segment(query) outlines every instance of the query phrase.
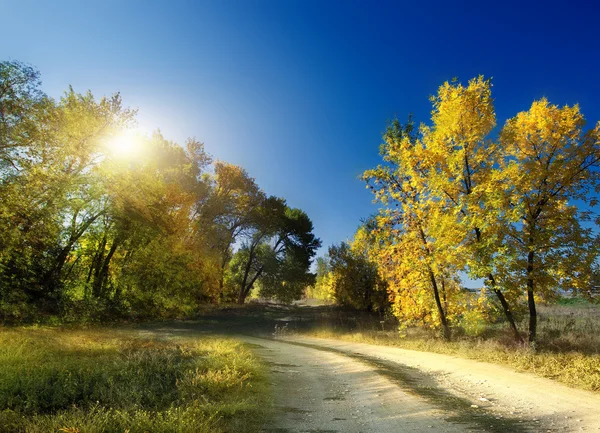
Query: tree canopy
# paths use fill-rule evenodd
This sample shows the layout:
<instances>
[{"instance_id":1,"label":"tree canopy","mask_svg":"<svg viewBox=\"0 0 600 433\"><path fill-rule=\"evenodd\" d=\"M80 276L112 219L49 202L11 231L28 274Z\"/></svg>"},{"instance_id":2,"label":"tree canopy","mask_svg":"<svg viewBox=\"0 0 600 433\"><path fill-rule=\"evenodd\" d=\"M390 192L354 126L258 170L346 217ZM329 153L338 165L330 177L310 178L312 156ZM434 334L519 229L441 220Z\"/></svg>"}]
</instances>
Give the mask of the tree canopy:
<instances>
[{"instance_id":1,"label":"tree canopy","mask_svg":"<svg viewBox=\"0 0 600 433\"><path fill-rule=\"evenodd\" d=\"M444 83L432 99L431 125L423 124L417 129L411 119L404 125L394 120L387 130L381 150L383 164L365 172L363 178L382 206L372 229L376 264L388 282L396 315L406 321L417 316L428 317L450 337L450 323L460 319L473 304L466 293L462 293L458 284L460 271L485 280L486 289L494 294L517 339L521 338L514 315L525 298L529 313L529 340L534 342L536 335L536 299L550 299L561 290L589 294L598 257L598 239L589 224L596 201L593 194L599 189L600 126L585 130L585 122L577 106L558 107L543 99L532 104L531 109L508 120L497 136L493 135L496 119L491 92L491 81L478 76L465 86L456 81Z\"/></svg>"},{"instance_id":2,"label":"tree canopy","mask_svg":"<svg viewBox=\"0 0 600 433\"><path fill-rule=\"evenodd\" d=\"M120 314L137 317L191 313L202 303L216 303L227 299L225 282L240 266L248 271L237 287L237 301L242 302L259 282L262 295L288 301L299 298L313 277L309 270L313 256L320 243L313 233L313 224L303 211L288 207L284 199L267 196L243 168L221 161L213 162L201 142L190 138L182 147L156 132L149 136L134 132L136 112L123 106L119 94L97 99L90 93L79 94L70 87L58 101L42 93L39 73L27 64L0 61L0 255L0 316L5 320L26 320L45 314L95 319Z\"/></svg>"}]
</instances>

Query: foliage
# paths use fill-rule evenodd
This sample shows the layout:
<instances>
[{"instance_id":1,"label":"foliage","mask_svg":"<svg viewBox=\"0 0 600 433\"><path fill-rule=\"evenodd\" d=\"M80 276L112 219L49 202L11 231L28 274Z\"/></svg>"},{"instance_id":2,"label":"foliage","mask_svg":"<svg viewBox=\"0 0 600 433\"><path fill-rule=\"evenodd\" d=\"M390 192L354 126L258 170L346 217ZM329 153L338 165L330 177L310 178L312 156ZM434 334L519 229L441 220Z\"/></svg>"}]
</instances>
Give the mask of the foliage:
<instances>
[{"instance_id":1,"label":"foliage","mask_svg":"<svg viewBox=\"0 0 600 433\"><path fill-rule=\"evenodd\" d=\"M312 222L302 210L288 207L284 200L269 196L258 206L252 230L234 257L235 265L230 268L232 272L228 279L236 290L238 303L243 303L256 285L260 285L260 296L271 298L284 302L300 299L306 287L313 283L315 277L309 271L311 262L321 241L314 236Z\"/></svg>"},{"instance_id":2,"label":"foliage","mask_svg":"<svg viewBox=\"0 0 600 433\"><path fill-rule=\"evenodd\" d=\"M514 215L513 221L519 224L511 224L506 227L506 247L514 259L507 263L499 272L504 284L509 287L526 288L530 313L529 338L534 341L536 333L536 320L535 297L542 299L554 299L558 289L571 291L589 296L593 284L594 266L599 253L597 240L591 228L582 225L590 218L590 212L580 210L575 200L594 204L596 200L589 192L599 185L598 169L600 160L600 122L594 129L584 132L584 119L578 106L560 108L543 99L533 103L529 111L520 113L508 121L502 131L500 140L506 153L506 161L502 171L504 177L511 180L510 189L506 192L509 208Z\"/></svg>"},{"instance_id":3,"label":"foliage","mask_svg":"<svg viewBox=\"0 0 600 433\"><path fill-rule=\"evenodd\" d=\"M363 248L356 235L351 245L343 242L338 246L334 245L329 248L329 256L331 287L335 300L338 304L348 306L360 310L372 311L377 310L382 311L388 306L387 299L387 284L379 275L377 267L370 259L367 252Z\"/></svg>"},{"instance_id":4,"label":"foliage","mask_svg":"<svg viewBox=\"0 0 600 433\"><path fill-rule=\"evenodd\" d=\"M4 377L0 385L0 432L80 431L91 432L198 432L229 431L241 428L245 431L257 431L266 391L264 368L245 346L236 341L215 338L198 340L180 339L169 341L140 337L133 332L100 330L88 331L49 329L0 329L0 362Z\"/></svg>"},{"instance_id":5,"label":"foliage","mask_svg":"<svg viewBox=\"0 0 600 433\"><path fill-rule=\"evenodd\" d=\"M491 136L496 120L491 91L491 81L478 76L465 86L457 82L444 83L432 99L432 125L422 125L416 131L411 119L404 127L396 120L387 129L381 151L384 164L365 172L363 177L384 207L373 221L374 249L380 271L388 281L396 315L404 321L419 319L426 324L439 323L448 339L450 325L473 314L459 289L457 274L463 270L473 278L484 278L487 289L496 296L516 339L520 340L514 313L526 296L529 313L529 339L534 342L536 334L536 299L553 299L562 289L592 295L593 273L598 255L597 241L587 223L592 213L582 209L581 202L593 207L597 201L591 194L597 189L600 152L600 126L585 132L583 118L577 106L560 108L550 104L544 99L534 102L530 110L508 120L497 139Z\"/></svg>"},{"instance_id":6,"label":"foliage","mask_svg":"<svg viewBox=\"0 0 600 433\"><path fill-rule=\"evenodd\" d=\"M255 244L251 261L264 263L262 286L266 293L283 300L298 298L304 284L310 284L309 265L319 242L312 233L312 223L302 211L288 208L283 199L267 197L243 168L222 161L212 162L202 143L190 138L183 147L168 140L157 131L149 136L135 133L135 111L123 107L119 94L97 100L91 93L80 94L70 88L58 102L48 98L40 89L39 72L19 62L0 62L0 270L0 319L7 321L36 320L42 316L58 315L71 320L103 320L116 316L143 318L191 314L202 303L228 300L224 282L237 266L231 260L237 248L242 256L246 247ZM266 246L271 241L273 263L268 264ZM242 292L249 292L257 278L246 281Z\"/></svg>"},{"instance_id":7,"label":"foliage","mask_svg":"<svg viewBox=\"0 0 600 433\"><path fill-rule=\"evenodd\" d=\"M335 292L333 286L333 276L331 272L330 260L328 256L323 256L316 259L316 270L315 283L307 288L305 294L306 298L319 300L328 302L335 301Z\"/></svg>"}]
</instances>

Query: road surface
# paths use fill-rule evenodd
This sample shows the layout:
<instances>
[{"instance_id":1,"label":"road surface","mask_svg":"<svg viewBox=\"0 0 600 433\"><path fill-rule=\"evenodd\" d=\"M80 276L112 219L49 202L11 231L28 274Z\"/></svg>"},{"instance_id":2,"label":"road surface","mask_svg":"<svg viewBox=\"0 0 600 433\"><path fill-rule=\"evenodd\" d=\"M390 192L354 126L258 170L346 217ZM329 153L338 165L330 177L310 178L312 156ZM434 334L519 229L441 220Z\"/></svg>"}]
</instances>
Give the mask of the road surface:
<instances>
[{"instance_id":1,"label":"road surface","mask_svg":"<svg viewBox=\"0 0 600 433\"><path fill-rule=\"evenodd\" d=\"M517 433L522 432L561 432L600 431L600 394L570 388L556 382L501 366L445 355L414 351L391 347L298 336L288 336L276 339L241 334L239 329L231 329L235 336L247 342L269 365L274 399L273 412L264 429L264 433L334 433L473 432ZM177 335L219 334L219 328L190 322L180 324L162 325L143 331L167 337Z\"/></svg>"}]
</instances>

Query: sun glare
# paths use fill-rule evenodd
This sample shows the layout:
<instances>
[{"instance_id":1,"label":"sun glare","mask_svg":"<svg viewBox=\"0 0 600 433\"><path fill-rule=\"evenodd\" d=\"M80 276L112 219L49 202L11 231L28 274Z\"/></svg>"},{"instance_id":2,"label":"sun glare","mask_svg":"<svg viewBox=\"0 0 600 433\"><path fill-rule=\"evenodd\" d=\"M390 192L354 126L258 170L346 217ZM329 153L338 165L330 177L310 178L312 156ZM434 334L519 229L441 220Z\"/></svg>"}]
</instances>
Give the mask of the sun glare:
<instances>
[{"instance_id":1,"label":"sun glare","mask_svg":"<svg viewBox=\"0 0 600 433\"><path fill-rule=\"evenodd\" d=\"M121 159L131 159L136 157L140 153L141 149L140 135L138 131L134 129L128 129L111 139L108 143L108 147L112 155Z\"/></svg>"}]
</instances>

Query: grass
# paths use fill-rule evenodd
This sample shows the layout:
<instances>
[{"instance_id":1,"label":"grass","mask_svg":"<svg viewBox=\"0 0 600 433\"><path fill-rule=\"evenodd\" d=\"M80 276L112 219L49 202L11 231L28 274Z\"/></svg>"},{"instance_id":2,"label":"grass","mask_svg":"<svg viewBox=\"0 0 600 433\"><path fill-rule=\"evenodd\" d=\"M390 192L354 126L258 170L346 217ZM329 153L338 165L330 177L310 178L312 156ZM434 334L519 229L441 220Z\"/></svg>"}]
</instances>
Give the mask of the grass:
<instances>
[{"instance_id":1,"label":"grass","mask_svg":"<svg viewBox=\"0 0 600 433\"><path fill-rule=\"evenodd\" d=\"M168 340L144 337L132 330L113 329L79 330L55 328L0 328L0 432L132 433L239 432L258 432L265 412L268 387L263 364L241 342L228 338L177 338Z\"/></svg>"},{"instance_id":2,"label":"grass","mask_svg":"<svg viewBox=\"0 0 600 433\"><path fill-rule=\"evenodd\" d=\"M467 336L458 329L452 342L445 342L437 334L418 328L411 328L404 330L402 336L387 320L383 325L377 316L368 321L363 315L346 313L346 323L339 311L332 311L328 317L322 313L315 326L304 329L303 334L326 338L335 338L349 341L401 347L401 348L445 354L506 365L521 371L532 372L540 376L553 379L570 386L591 391L600 392L600 305L573 302L565 305L544 305L539 307L538 342L535 349L528 345L520 345L514 342L504 323L491 325L478 337ZM520 329L526 329L526 324L524 320Z\"/></svg>"}]
</instances>

